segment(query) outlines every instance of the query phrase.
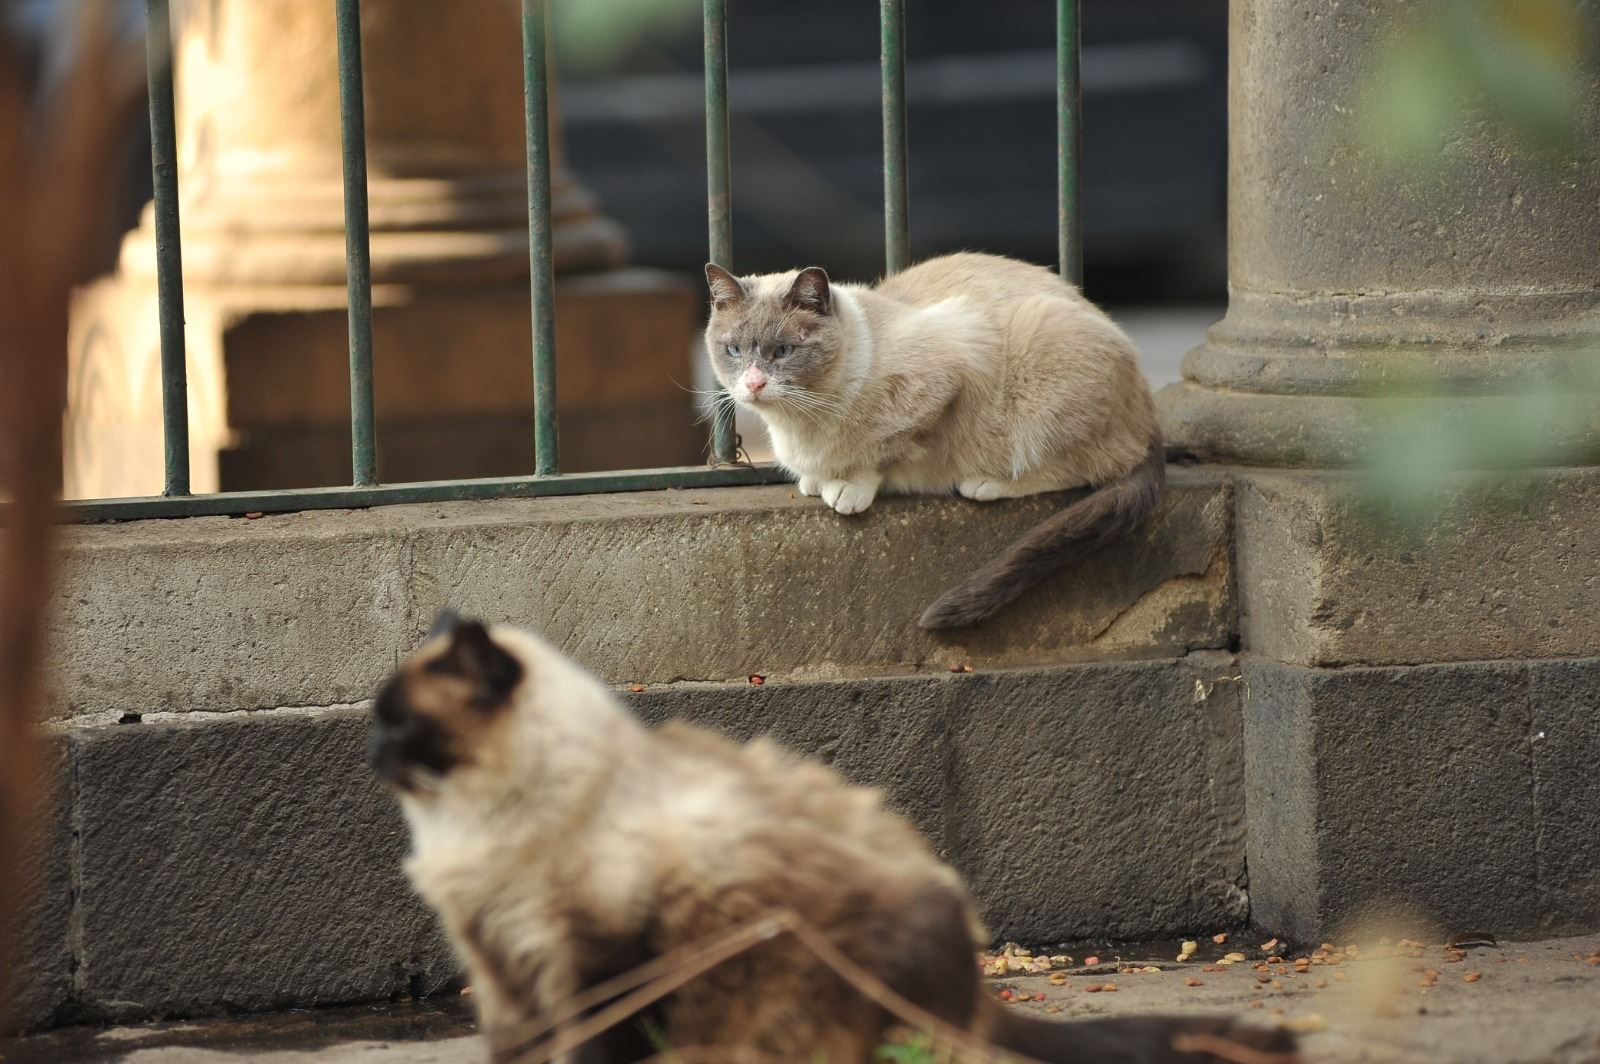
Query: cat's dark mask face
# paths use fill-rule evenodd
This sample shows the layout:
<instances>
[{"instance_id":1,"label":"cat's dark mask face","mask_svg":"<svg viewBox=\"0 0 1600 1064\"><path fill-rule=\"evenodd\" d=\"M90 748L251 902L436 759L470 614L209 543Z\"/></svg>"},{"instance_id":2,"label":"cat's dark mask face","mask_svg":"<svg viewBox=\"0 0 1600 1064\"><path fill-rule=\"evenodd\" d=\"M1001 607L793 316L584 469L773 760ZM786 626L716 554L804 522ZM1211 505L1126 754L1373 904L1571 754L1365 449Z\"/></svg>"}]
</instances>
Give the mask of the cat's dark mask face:
<instances>
[{"instance_id":1,"label":"cat's dark mask face","mask_svg":"<svg viewBox=\"0 0 1600 1064\"><path fill-rule=\"evenodd\" d=\"M426 643L396 670L379 694L374 709L375 725L369 745L369 763L386 785L412 793L470 760L509 705L526 671L516 658L496 643L488 629L480 622L460 619L447 611L438 617Z\"/></svg>"},{"instance_id":2,"label":"cat's dark mask face","mask_svg":"<svg viewBox=\"0 0 1600 1064\"><path fill-rule=\"evenodd\" d=\"M826 273L818 266L801 270L786 288L764 280L745 282L709 263L706 272L712 307L706 341L714 372L736 401L755 407L783 405L813 409L831 395L831 371L838 358L841 334L834 298Z\"/></svg>"}]
</instances>

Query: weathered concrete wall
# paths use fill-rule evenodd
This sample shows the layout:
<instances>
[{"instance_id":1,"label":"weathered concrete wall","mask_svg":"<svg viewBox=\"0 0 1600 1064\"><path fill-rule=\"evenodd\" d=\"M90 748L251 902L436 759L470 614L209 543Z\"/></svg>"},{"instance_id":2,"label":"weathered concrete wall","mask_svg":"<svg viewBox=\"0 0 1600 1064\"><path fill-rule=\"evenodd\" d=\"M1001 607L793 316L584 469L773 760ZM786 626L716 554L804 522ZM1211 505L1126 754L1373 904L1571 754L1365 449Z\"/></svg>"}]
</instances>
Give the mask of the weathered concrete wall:
<instances>
[{"instance_id":1,"label":"weathered concrete wall","mask_svg":"<svg viewBox=\"0 0 1600 1064\"><path fill-rule=\"evenodd\" d=\"M411 894L398 867L406 842L398 812L364 765L365 708L169 714L134 724L72 724L63 728L68 765L62 815L76 837L53 850L29 971L33 984L19 1020L31 1024L72 1017L127 1017L366 1000L448 986L456 968L429 915ZM821 683L676 685L627 696L646 718L688 717L742 736L765 733L829 759L849 778L879 785L971 879L994 934L1027 941L1090 933L1137 936L1240 924L1246 916L1238 671L1227 654L1200 654L1182 660Z\"/></svg>"},{"instance_id":2,"label":"weathered concrete wall","mask_svg":"<svg viewBox=\"0 0 1600 1064\"><path fill-rule=\"evenodd\" d=\"M1246 658L1243 666L1246 800L1250 813L1248 852L1253 920L1304 941L1322 938L1372 918L1410 929L1491 929L1498 934L1551 934L1600 926L1600 718L1600 660L1454 663L1413 667L1313 669Z\"/></svg>"},{"instance_id":3,"label":"weathered concrete wall","mask_svg":"<svg viewBox=\"0 0 1600 1064\"><path fill-rule=\"evenodd\" d=\"M686 716L743 737L765 731L884 791L968 878L996 935L1027 940L1206 932L1246 922L1317 940L1374 908L1451 926L1530 934L1600 926L1600 648L1593 543L1600 532L1600 474L1567 470L1528 476L1515 497L1463 488L1424 534L1369 524L1347 476L1175 471L1173 493L1147 532L1085 559L978 634L943 642L914 629L914 617L935 592L1059 502L1039 499L982 507L957 499L888 500L859 519L841 518L783 488L732 489L74 528L56 622L63 799L36 912L22 1019L199 1011L374 998L440 986L454 965L398 872L402 825L361 764L364 701L441 605L538 627L622 690L647 718Z\"/></svg>"},{"instance_id":4,"label":"weathered concrete wall","mask_svg":"<svg viewBox=\"0 0 1600 1064\"><path fill-rule=\"evenodd\" d=\"M58 671L58 715L324 706L367 699L400 655L416 644L439 606L533 626L606 679L616 683L735 678L753 673L810 677L940 667L960 659L987 666L1175 656L1193 648L1227 647L1235 630L1229 563L1229 488L1221 478L1179 473L1159 518L1140 534L1085 559L993 621L966 635L939 637L916 628L915 619L934 596L1062 503L1056 497L977 505L957 499L885 499L863 516L845 519L788 488L717 489L296 514L253 520L210 518L72 529L53 634Z\"/></svg>"},{"instance_id":5,"label":"weathered concrete wall","mask_svg":"<svg viewBox=\"0 0 1600 1064\"><path fill-rule=\"evenodd\" d=\"M1386 520L1361 494L1358 481L1344 473L1262 472L1238 478L1237 546L1242 640L1252 654L1300 665L1376 665L1600 655L1600 554L1594 543L1600 527L1600 469L1558 469L1518 476L1513 483L1482 483L1464 475L1417 489L1430 495L1438 513L1411 525Z\"/></svg>"}]
</instances>

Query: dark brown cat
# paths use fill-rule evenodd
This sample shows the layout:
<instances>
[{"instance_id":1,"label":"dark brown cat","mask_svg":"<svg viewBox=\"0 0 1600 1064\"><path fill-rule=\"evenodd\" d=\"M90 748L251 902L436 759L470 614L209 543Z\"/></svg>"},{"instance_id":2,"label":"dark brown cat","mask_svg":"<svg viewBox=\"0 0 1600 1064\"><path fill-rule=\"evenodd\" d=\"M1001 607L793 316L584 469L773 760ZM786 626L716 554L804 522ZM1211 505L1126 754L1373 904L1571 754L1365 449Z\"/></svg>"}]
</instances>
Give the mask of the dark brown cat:
<instances>
[{"instance_id":1,"label":"dark brown cat","mask_svg":"<svg viewBox=\"0 0 1600 1064\"><path fill-rule=\"evenodd\" d=\"M371 762L400 798L414 841L406 869L419 892L437 909L471 975L482 1027L494 1046L516 1046L526 1026L599 982L778 910L795 914L856 966L946 1025L1042 1061L1204 1061L1213 1057L1173 1051L1174 1033L1219 1034L1292 1055L1292 1040L1280 1031L1235 1030L1227 1019L1137 1019L1055 1024L1007 1010L982 989L974 958L982 933L962 882L907 821L883 808L877 795L761 740L742 746L684 724L647 730L594 679L543 641L525 632L444 617L435 636L405 662L378 697ZM637 1023L646 1020L672 1048L719 1046L799 1060L868 1062L898 1020L841 978L795 937L784 934L726 961L581 1051L582 1061L637 1061L657 1052Z\"/></svg>"}]
</instances>

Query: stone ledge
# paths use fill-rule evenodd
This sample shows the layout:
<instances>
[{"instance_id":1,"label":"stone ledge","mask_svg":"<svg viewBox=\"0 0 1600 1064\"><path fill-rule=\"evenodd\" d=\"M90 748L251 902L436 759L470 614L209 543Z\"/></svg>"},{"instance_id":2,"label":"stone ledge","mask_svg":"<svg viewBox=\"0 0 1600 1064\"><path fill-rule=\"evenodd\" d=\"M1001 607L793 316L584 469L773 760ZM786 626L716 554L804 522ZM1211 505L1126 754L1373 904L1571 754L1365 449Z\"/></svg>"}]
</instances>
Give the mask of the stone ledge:
<instances>
[{"instance_id":1,"label":"stone ledge","mask_svg":"<svg viewBox=\"0 0 1600 1064\"><path fill-rule=\"evenodd\" d=\"M953 498L884 499L864 516L844 518L784 487L711 489L292 514L248 521L220 517L71 528L53 628L59 715L320 706L367 699L441 606L536 628L612 683L720 680L754 673L817 677L867 670L893 674L965 660L991 667L1112 658L1159 658L1231 644L1235 630L1229 547L1230 488L1218 477L1179 471L1160 513L1142 532L1075 563L989 623L949 638L920 631L914 619L936 594L1063 503L1059 495L983 505Z\"/></svg>"},{"instance_id":2,"label":"stone ledge","mask_svg":"<svg viewBox=\"0 0 1600 1064\"><path fill-rule=\"evenodd\" d=\"M1600 659L1536 662L1477 662L1408 667L1310 669L1247 658L1243 660L1246 801L1250 817L1248 847L1253 922L1303 941L1324 941L1362 920L1379 918L1420 930L1430 923L1440 930L1492 929L1497 935L1552 934L1600 927L1600 776Z\"/></svg>"},{"instance_id":3,"label":"stone ledge","mask_svg":"<svg viewBox=\"0 0 1600 1064\"><path fill-rule=\"evenodd\" d=\"M1361 499L1358 480L1349 474L1231 470L1236 489L1235 546L1242 646L1248 653L1292 664L1315 666L1422 664L1432 662L1577 657L1600 654L1600 551L1600 469L1554 469L1519 473L1515 485L1492 485L1462 474L1429 489L1440 515L1421 529L1383 523Z\"/></svg>"},{"instance_id":4,"label":"stone ledge","mask_svg":"<svg viewBox=\"0 0 1600 1064\"><path fill-rule=\"evenodd\" d=\"M969 878L995 936L1036 942L1097 933L1132 939L1241 924L1246 916L1238 671L1228 655L1195 654L1186 659L840 682L682 685L625 696L645 718L686 717L741 737L762 733L832 762L849 778L880 787ZM78 833L72 876L71 950L42 931L36 974L58 999L32 1001L29 1023L62 1014L123 1019L372 999L448 986L455 968L430 916L405 886L400 869L405 834L397 809L364 767L365 710L341 709L178 715L156 723L59 726L70 758L70 815ZM64 935L56 910L47 909L49 934ZM65 867L64 840L57 839L51 867Z\"/></svg>"}]
</instances>

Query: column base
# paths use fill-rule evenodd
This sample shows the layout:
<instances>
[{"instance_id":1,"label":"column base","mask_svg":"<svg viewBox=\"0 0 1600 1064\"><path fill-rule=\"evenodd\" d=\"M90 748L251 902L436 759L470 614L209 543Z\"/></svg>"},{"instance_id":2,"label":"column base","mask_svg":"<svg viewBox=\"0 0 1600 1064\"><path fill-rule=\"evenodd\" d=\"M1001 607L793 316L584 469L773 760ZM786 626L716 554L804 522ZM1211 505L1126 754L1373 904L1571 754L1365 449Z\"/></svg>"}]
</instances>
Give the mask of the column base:
<instances>
[{"instance_id":1,"label":"column base","mask_svg":"<svg viewBox=\"0 0 1600 1064\"><path fill-rule=\"evenodd\" d=\"M196 491L306 487L350 482L347 320L342 287L193 286L186 294L192 480ZM451 290L379 285L374 291L374 382L380 478L389 482L526 474L534 469L531 333L528 290L521 282ZM705 436L688 383L703 299L695 280L646 269L628 269L559 280L556 285L557 363L562 469L576 471L697 463L705 458ZM70 323L66 482L69 498L118 497L160 492L162 464L159 358L154 286L148 277L126 276L100 282L80 293Z\"/></svg>"},{"instance_id":2,"label":"column base","mask_svg":"<svg viewBox=\"0 0 1600 1064\"><path fill-rule=\"evenodd\" d=\"M1600 463L1600 291L1576 291L1414 293L1348 296L1234 293L1227 316L1184 362L1184 381L1163 389L1158 397L1164 433L1173 452L1201 460L1255 465L1345 467L1365 464L1393 442L1392 429L1431 430L1454 452L1435 456L1444 464L1461 468ZM1531 422L1513 447L1479 426L1500 428L1523 414Z\"/></svg>"}]
</instances>

